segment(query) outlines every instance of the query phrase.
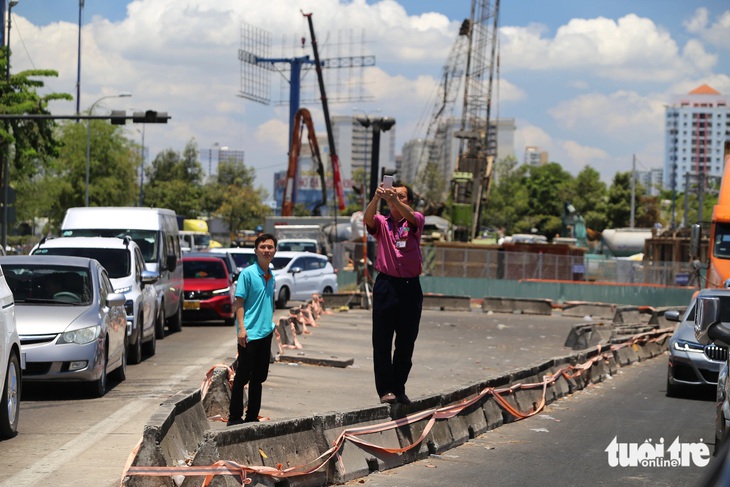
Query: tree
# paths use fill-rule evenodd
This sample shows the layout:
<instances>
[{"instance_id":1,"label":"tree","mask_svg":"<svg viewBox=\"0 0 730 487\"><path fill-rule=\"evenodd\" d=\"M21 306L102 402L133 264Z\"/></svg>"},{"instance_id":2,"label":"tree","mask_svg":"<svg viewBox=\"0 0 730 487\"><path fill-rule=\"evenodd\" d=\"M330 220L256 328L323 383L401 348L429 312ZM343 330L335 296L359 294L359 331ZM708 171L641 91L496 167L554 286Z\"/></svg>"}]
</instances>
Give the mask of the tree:
<instances>
[{"instance_id":1,"label":"tree","mask_svg":"<svg viewBox=\"0 0 730 487\"><path fill-rule=\"evenodd\" d=\"M493 181L489 196L482 218L482 226L501 228L508 235L514 233L516 223L524 217L528 210L528 195L525 181L527 174L527 166L520 165L515 157L508 157L494 164Z\"/></svg>"},{"instance_id":2,"label":"tree","mask_svg":"<svg viewBox=\"0 0 730 487\"><path fill-rule=\"evenodd\" d=\"M571 201L577 213L581 215L585 221L586 227L599 231L605 228L606 220L606 209L607 189L606 184L600 180L600 174L588 164L575 178L574 189L574 195Z\"/></svg>"},{"instance_id":3,"label":"tree","mask_svg":"<svg viewBox=\"0 0 730 487\"><path fill-rule=\"evenodd\" d=\"M611 186L608 191L608 197L606 213L607 223L607 228L617 228L628 227L630 223L631 203L631 190L630 188L631 172L620 172L615 175Z\"/></svg>"},{"instance_id":4,"label":"tree","mask_svg":"<svg viewBox=\"0 0 730 487\"><path fill-rule=\"evenodd\" d=\"M23 213L19 215L25 221L37 216L49 216L53 229L60 222L68 208L85 205L86 183L86 156L87 124L68 121L58 125L56 132L58 144L58 156L36 168L36 174L18 179L18 192L23 194ZM135 204L137 188L136 181L136 170L139 155L132 142L124 136L123 129L106 121L92 120L89 166L89 206L131 206Z\"/></svg>"},{"instance_id":5,"label":"tree","mask_svg":"<svg viewBox=\"0 0 730 487\"><path fill-rule=\"evenodd\" d=\"M527 190L528 202L527 218L523 218L517 225L520 231L530 231L535 227L540 234L550 237L561 232L562 224L563 205L572 198L574 185L572 176L567 172L556 161L547 164L530 168L530 173L525 182Z\"/></svg>"},{"instance_id":6,"label":"tree","mask_svg":"<svg viewBox=\"0 0 730 487\"><path fill-rule=\"evenodd\" d=\"M27 118L19 118L0 124L0 141L3 149L8 148L10 176L8 182L17 192L15 207L18 220L28 220L35 216L44 215L39 209L53 201L49 193L41 192L35 184L45 179L44 170L57 153L58 145L53 134L56 124L53 120L35 120ZM26 114L49 114L47 106L51 100L73 100L72 95L64 93L51 93L40 95L36 90L45 87L42 78L59 76L57 71L34 69L11 74L8 82L4 76L0 84L0 113L20 116ZM8 69L7 61L8 57L7 47L0 48L0 72L6 73ZM3 180L8 176L0 172L0 186L4 185ZM62 182L56 188L63 186Z\"/></svg>"},{"instance_id":7,"label":"tree","mask_svg":"<svg viewBox=\"0 0 730 487\"><path fill-rule=\"evenodd\" d=\"M198 159L198 152L196 143L192 140L187 143L182 155L169 148L157 155L145 172L146 178L149 182L145 187L144 206L160 207L172 209L179 215L189 218L196 218L203 211L202 204L202 188L203 168Z\"/></svg>"}]
</instances>

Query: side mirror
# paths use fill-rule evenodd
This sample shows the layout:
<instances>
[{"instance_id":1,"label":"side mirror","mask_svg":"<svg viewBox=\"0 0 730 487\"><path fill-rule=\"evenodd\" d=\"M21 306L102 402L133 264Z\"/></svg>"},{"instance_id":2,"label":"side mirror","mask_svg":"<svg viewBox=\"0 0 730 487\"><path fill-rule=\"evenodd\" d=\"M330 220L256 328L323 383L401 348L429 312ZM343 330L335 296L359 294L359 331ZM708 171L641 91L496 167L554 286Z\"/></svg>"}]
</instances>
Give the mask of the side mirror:
<instances>
[{"instance_id":1,"label":"side mirror","mask_svg":"<svg viewBox=\"0 0 730 487\"><path fill-rule=\"evenodd\" d=\"M706 344L713 342L717 345L725 346L726 347L730 346L730 323L722 323L720 313L720 299L716 297L697 298L695 326L694 325L695 336L699 343Z\"/></svg>"},{"instance_id":2,"label":"side mirror","mask_svg":"<svg viewBox=\"0 0 730 487\"><path fill-rule=\"evenodd\" d=\"M289 272L292 274L294 274L302 272L303 269L300 267L292 267Z\"/></svg>"},{"instance_id":3,"label":"side mirror","mask_svg":"<svg viewBox=\"0 0 730 487\"><path fill-rule=\"evenodd\" d=\"M677 310L669 310L664 313L664 318L668 321L677 322L681 321L680 320L681 313Z\"/></svg>"},{"instance_id":4,"label":"side mirror","mask_svg":"<svg viewBox=\"0 0 730 487\"><path fill-rule=\"evenodd\" d=\"M149 271L147 270L143 270L142 273L141 278L143 286L144 285L153 284L159 280L160 276L158 272Z\"/></svg>"},{"instance_id":5,"label":"side mirror","mask_svg":"<svg viewBox=\"0 0 730 487\"><path fill-rule=\"evenodd\" d=\"M689 251L691 259L695 260L699 258L700 254L701 230L701 224L692 224L691 229L690 244Z\"/></svg>"}]
</instances>

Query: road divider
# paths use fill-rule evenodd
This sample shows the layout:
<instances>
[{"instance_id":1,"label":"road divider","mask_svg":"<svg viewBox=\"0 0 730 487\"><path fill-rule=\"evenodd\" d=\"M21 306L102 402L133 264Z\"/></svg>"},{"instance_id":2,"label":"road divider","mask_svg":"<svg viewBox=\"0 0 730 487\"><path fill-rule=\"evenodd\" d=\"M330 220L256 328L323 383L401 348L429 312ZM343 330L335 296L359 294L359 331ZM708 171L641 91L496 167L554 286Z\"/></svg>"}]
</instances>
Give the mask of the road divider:
<instances>
[{"instance_id":1,"label":"road divider","mask_svg":"<svg viewBox=\"0 0 730 487\"><path fill-rule=\"evenodd\" d=\"M228 408L231 369L224 365L211 369L200 389L179 394L162 404L146 426L140 447L133 454L123 478L123 486L172 486L172 476L186 477L182 485L200 485L200 476L204 477L203 485L239 485L246 482L255 485L271 485L279 479L287 479L288 485L321 485L341 483L364 476L373 471L389 469L448 450L503 424L528 418L538 413L547 405L590 384L603 381L622 367L660 355L666 350L672 328L655 328L650 331L630 336L615 336L606 344L601 344L436 395L415 398L410 405L381 405L287 420L267 421L222 429L211 427Z\"/></svg>"}]
</instances>

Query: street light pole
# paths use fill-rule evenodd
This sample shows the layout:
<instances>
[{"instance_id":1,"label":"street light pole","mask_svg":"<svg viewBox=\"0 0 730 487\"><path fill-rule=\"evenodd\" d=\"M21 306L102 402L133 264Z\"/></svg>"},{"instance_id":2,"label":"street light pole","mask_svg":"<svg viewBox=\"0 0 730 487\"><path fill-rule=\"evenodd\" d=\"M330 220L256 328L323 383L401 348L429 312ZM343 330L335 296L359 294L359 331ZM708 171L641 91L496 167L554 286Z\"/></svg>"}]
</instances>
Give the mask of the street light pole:
<instances>
[{"instance_id":1,"label":"street light pole","mask_svg":"<svg viewBox=\"0 0 730 487\"><path fill-rule=\"evenodd\" d=\"M87 132L86 155L85 191L85 206L89 207L89 187L90 165L91 120L87 120ZM109 95L101 97L92 104L88 114L93 116L93 111L98 103L105 99L121 97L132 97L131 93L123 92L116 95Z\"/></svg>"}]
</instances>

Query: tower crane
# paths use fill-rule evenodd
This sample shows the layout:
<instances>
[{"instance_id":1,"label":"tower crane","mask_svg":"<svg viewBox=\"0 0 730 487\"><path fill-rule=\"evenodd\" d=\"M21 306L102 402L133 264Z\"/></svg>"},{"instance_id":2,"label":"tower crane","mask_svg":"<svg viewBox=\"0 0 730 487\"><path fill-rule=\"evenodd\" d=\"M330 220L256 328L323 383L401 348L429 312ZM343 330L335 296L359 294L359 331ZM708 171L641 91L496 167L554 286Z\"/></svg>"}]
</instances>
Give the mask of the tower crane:
<instances>
[{"instance_id":1,"label":"tower crane","mask_svg":"<svg viewBox=\"0 0 730 487\"><path fill-rule=\"evenodd\" d=\"M422 190L433 187L433 182L429 180L430 171L437 166L443 170L444 179L450 177L451 220L454 227L455 240L467 241L476 236L481 212L488 197L492 171L492 164L497 150L496 139L490 132L493 128L490 123L493 82L496 68L499 0L472 0L470 18L462 23L459 34L443 70L443 75L429 125L423 151L416 174ZM459 139L456 171L451 174L450 143L446 136L451 130L448 124L463 84L463 97L460 127L453 135Z\"/></svg>"}]
</instances>

